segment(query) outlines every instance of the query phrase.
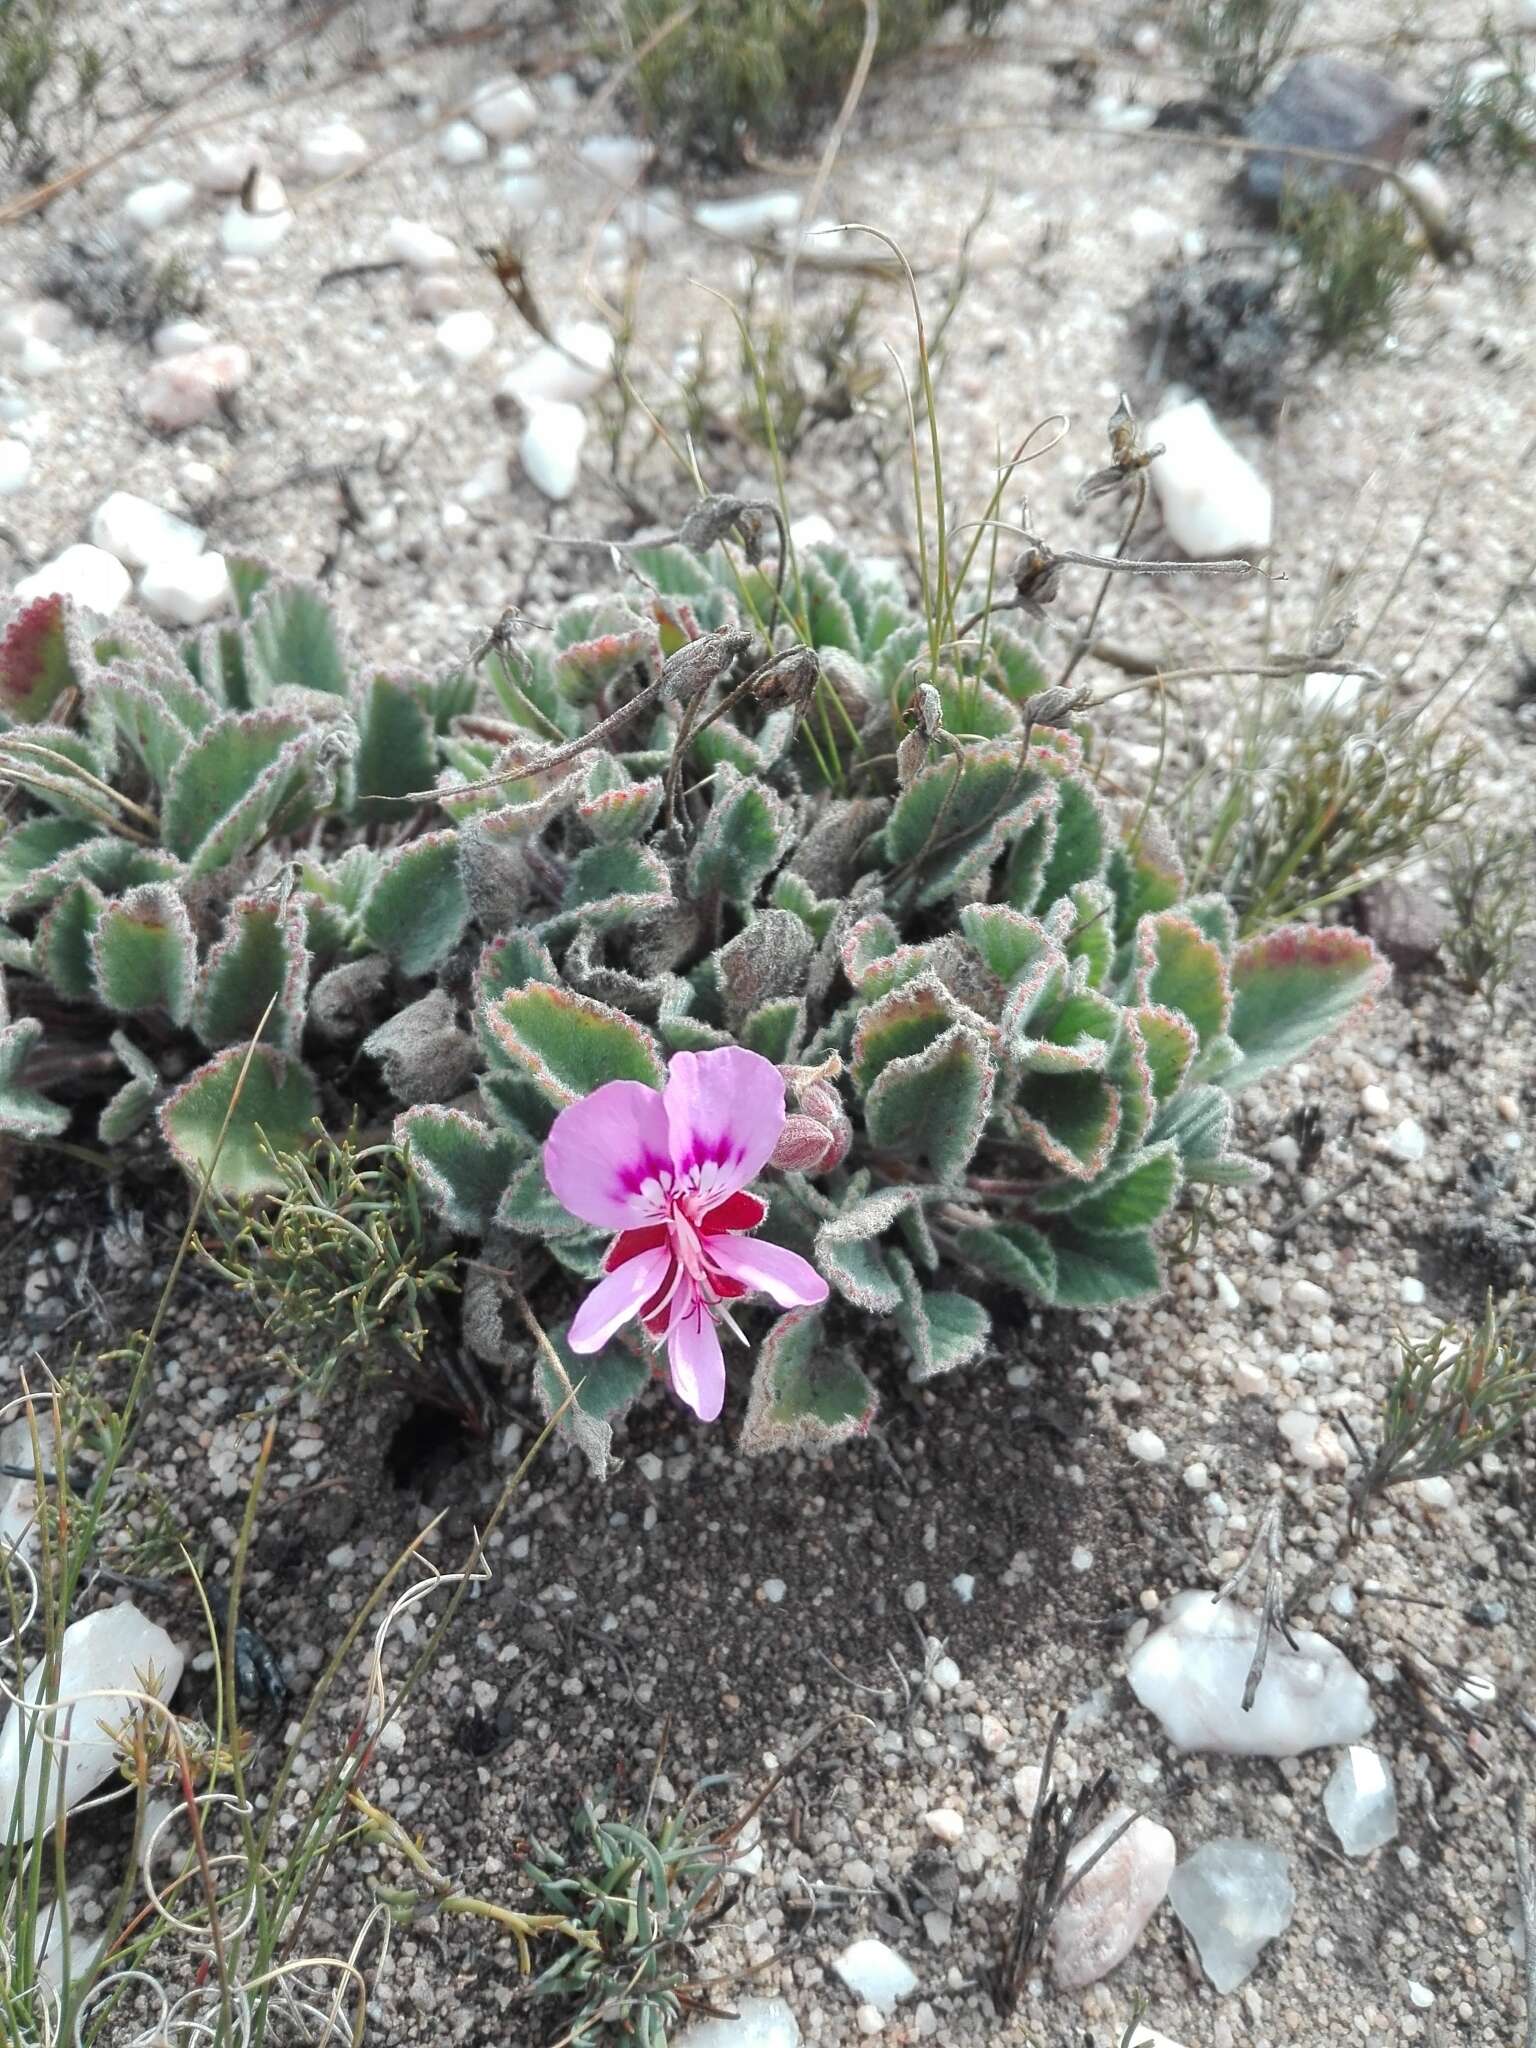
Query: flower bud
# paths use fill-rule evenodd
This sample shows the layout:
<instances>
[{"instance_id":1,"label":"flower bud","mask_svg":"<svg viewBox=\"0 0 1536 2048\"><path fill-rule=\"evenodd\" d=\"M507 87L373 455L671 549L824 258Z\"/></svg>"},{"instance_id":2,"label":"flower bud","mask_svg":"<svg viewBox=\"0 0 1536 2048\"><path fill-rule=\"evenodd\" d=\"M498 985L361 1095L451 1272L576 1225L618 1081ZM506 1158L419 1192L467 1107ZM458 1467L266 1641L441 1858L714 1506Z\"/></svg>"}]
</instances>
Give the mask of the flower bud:
<instances>
[{"instance_id":1,"label":"flower bud","mask_svg":"<svg viewBox=\"0 0 1536 2048\"><path fill-rule=\"evenodd\" d=\"M836 1088L828 1081L816 1079L798 1093L798 1107L807 1116L829 1128L843 1119L843 1107Z\"/></svg>"},{"instance_id":2,"label":"flower bud","mask_svg":"<svg viewBox=\"0 0 1536 2048\"><path fill-rule=\"evenodd\" d=\"M792 1112L787 1116L769 1165L784 1171L814 1174L829 1171L846 1156L852 1136L849 1121L839 1113L835 1121L829 1124L802 1112Z\"/></svg>"}]
</instances>

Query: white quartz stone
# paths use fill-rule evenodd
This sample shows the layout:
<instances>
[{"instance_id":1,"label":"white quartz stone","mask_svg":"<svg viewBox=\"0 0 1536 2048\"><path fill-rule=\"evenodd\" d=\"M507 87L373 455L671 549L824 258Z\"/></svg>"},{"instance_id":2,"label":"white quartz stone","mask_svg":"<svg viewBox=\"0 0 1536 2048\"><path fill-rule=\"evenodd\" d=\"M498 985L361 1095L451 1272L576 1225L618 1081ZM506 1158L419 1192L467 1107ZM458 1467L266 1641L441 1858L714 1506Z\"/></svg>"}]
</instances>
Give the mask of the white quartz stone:
<instances>
[{"instance_id":1,"label":"white quartz stone","mask_svg":"<svg viewBox=\"0 0 1536 2048\"><path fill-rule=\"evenodd\" d=\"M1170 1740L1181 1750L1278 1757L1297 1755L1313 1748L1357 1741L1372 1728L1374 1717L1365 1681L1339 1649L1311 1630L1294 1629L1295 1650L1277 1630L1270 1642L1263 1680L1250 1712L1244 1713L1241 1700L1258 1639L1258 1617L1248 1609L1197 1590L1181 1593L1167 1604L1164 1623L1131 1656L1127 1675L1139 1701L1157 1716Z\"/></svg>"},{"instance_id":2,"label":"white quartz stone","mask_svg":"<svg viewBox=\"0 0 1536 2048\"><path fill-rule=\"evenodd\" d=\"M153 1676L159 1697L168 1701L181 1677L184 1656L164 1630L127 1602L73 1621L63 1633L57 1699L77 1702L40 1717L22 1704L12 1705L0 1730L0 1836L22 1844L53 1826L61 1794L65 1811L78 1804L115 1771L117 1751L108 1729L130 1718L135 1707L122 1693L142 1690ZM38 1702L42 1697L45 1668L41 1660L23 1687L24 1702ZM32 1731L24 1777L22 1770L23 1734ZM40 1799L45 1763L51 1746L46 1797ZM43 1732L53 1738L50 1746L40 1738Z\"/></svg>"},{"instance_id":3,"label":"white quartz stone","mask_svg":"<svg viewBox=\"0 0 1536 2048\"><path fill-rule=\"evenodd\" d=\"M1294 1913L1295 1897L1285 1856L1270 1844L1220 1837L1205 1844L1175 1870L1168 1893L1174 1910L1196 1944L1205 1974L1218 1993L1228 1993L1238 1988L1252 1971L1264 1947L1287 1929Z\"/></svg>"},{"instance_id":4,"label":"white quartz stone","mask_svg":"<svg viewBox=\"0 0 1536 2048\"><path fill-rule=\"evenodd\" d=\"M1268 548L1272 527L1272 493L1256 470L1225 436L1203 401L1194 399L1166 411L1148 425L1144 437L1147 447L1163 444L1164 452L1153 461L1149 471L1165 526L1175 545L1193 560L1248 556Z\"/></svg>"},{"instance_id":5,"label":"white quartz stone","mask_svg":"<svg viewBox=\"0 0 1536 2048\"><path fill-rule=\"evenodd\" d=\"M1398 1830L1397 1802L1391 1772L1377 1751L1362 1745L1350 1745L1340 1758L1323 1794L1326 1817L1347 1856L1364 1857L1394 1838Z\"/></svg>"}]
</instances>

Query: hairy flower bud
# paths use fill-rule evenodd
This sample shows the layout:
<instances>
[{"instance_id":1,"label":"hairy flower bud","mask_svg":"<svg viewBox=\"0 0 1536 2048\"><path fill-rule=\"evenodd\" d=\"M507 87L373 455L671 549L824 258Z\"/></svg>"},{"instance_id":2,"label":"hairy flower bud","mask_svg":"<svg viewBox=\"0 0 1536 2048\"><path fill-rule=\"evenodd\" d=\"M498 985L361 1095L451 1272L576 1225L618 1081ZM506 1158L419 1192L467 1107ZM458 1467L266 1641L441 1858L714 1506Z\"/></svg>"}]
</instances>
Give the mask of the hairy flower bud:
<instances>
[{"instance_id":1,"label":"hairy flower bud","mask_svg":"<svg viewBox=\"0 0 1536 2048\"><path fill-rule=\"evenodd\" d=\"M830 1125L802 1112L791 1112L786 1119L770 1162L771 1166L783 1171L814 1174L830 1171L845 1157L851 1140L851 1128L846 1118L839 1115L835 1124Z\"/></svg>"},{"instance_id":2,"label":"hairy flower bud","mask_svg":"<svg viewBox=\"0 0 1536 2048\"><path fill-rule=\"evenodd\" d=\"M852 1141L852 1128L834 1081L843 1068L840 1057L834 1053L818 1066L786 1065L780 1069L796 1106L787 1117L770 1164L780 1170L814 1174L829 1172L845 1159Z\"/></svg>"}]
</instances>

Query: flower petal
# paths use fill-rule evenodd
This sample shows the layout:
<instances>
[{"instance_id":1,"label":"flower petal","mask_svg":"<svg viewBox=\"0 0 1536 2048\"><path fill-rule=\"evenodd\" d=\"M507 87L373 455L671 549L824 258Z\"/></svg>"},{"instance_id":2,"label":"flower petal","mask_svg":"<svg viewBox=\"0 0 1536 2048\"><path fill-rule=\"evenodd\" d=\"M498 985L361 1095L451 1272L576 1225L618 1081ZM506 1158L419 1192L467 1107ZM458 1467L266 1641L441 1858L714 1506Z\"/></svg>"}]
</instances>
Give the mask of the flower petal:
<instances>
[{"instance_id":1,"label":"flower petal","mask_svg":"<svg viewBox=\"0 0 1536 2048\"><path fill-rule=\"evenodd\" d=\"M740 1237L711 1237L706 1243L707 1262L751 1289L764 1293L779 1307L810 1306L826 1301L829 1291L827 1282L807 1260L788 1249L756 1239Z\"/></svg>"},{"instance_id":2,"label":"flower petal","mask_svg":"<svg viewBox=\"0 0 1536 2048\"><path fill-rule=\"evenodd\" d=\"M664 1277L671 1259L665 1249L642 1253L603 1277L584 1299L571 1322L567 1340L572 1351L583 1356L599 1351L620 1328L633 1319Z\"/></svg>"},{"instance_id":3,"label":"flower petal","mask_svg":"<svg viewBox=\"0 0 1536 2048\"><path fill-rule=\"evenodd\" d=\"M618 1231L657 1220L653 1206L640 1195L641 1186L670 1171L667 1118L661 1093L638 1082L620 1080L607 1083L559 1113L546 1140L543 1153L546 1176L556 1198L573 1215L598 1228Z\"/></svg>"},{"instance_id":4,"label":"flower petal","mask_svg":"<svg viewBox=\"0 0 1536 2048\"><path fill-rule=\"evenodd\" d=\"M727 1195L699 1217L697 1228L702 1237L725 1231L748 1231L756 1229L765 1219L768 1213L767 1203L754 1195L738 1191Z\"/></svg>"},{"instance_id":5,"label":"flower petal","mask_svg":"<svg viewBox=\"0 0 1536 2048\"><path fill-rule=\"evenodd\" d=\"M760 1172L772 1154L785 1119L784 1082L773 1062L734 1045L699 1053L679 1052L672 1057L662 1099L665 1105L672 1162L679 1176L693 1183L706 1198L718 1199L744 1186Z\"/></svg>"},{"instance_id":6,"label":"flower petal","mask_svg":"<svg viewBox=\"0 0 1536 2048\"><path fill-rule=\"evenodd\" d=\"M610 1273L642 1253L654 1250L671 1242L671 1234L666 1224L657 1224L621 1231L611 1242L603 1262L604 1271Z\"/></svg>"},{"instance_id":7,"label":"flower petal","mask_svg":"<svg viewBox=\"0 0 1536 2048\"><path fill-rule=\"evenodd\" d=\"M725 1383L724 1359L716 1326L694 1287L684 1284L675 1296L667 1344L672 1384L680 1399L704 1421L717 1420L723 1406Z\"/></svg>"}]
</instances>

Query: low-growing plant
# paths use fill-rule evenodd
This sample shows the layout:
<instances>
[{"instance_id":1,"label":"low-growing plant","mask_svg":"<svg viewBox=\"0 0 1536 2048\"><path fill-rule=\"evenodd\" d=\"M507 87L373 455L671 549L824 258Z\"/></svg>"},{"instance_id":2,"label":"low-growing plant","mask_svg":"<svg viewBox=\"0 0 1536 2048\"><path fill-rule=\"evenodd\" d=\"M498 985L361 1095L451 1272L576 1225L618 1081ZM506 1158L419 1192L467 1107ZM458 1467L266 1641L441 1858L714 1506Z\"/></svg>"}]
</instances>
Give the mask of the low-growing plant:
<instances>
[{"instance_id":1,"label":"low-growing plant","mask_svg":"<svg viewBox=\"0 0 1536 2048\"><path fill-rule=\"evenodd\" d=\"M877 1399L860 1357L869 1316L891 1320L921 1381L980 1357L990 1344L989 1292L1094 1308L1155 1292L1161 1275L1152 1232L1186 1185L1239 1184L1255 1171L1234 1147L1233 1094L1300 1053L1379 988L1385 973L1368 942L1347 931L1292 927L1242 941L1229 903L1196 891L1156 819L1106 803L1035 647L1009 616L1043 617L1070 567L1120 561L1058 552L1032 533L1012 567L965 592L981 541L940 530L919 615L840 547L778 548L778 509L720 497L703 501L675 541L629 549L631 594L575 599L537 640L498 630L470 666L414 683L356 671L317 592L270 583L248 598L245 620L177 649L87 627L53 598L28 606L5 641L3 760L32 805L0 844L10 961L30 999L75 1007L92 1048L107 1027L129 1076L100 1119L113 1142L155 1113L173 1153L227 1201L284 1192L321 1103L359 1105L358 1051L375 1063L367 1114L390 1095L419 1182L450 1232L481 1247L465 1304L465 1335L499 1364L527 1354L496 1306L549 1290L536 1382L547 1409L580 1390L562 1425L605 1471L613 1423L652 1377L652 1350L625 1322L667 1345L674 1386L701 1415L720 1412L730 1300L761 1293L792 1310L760 1343L743 1439L751 1447L829 1443L865 1428ZM1132 418L1122 407L1096 489L1145 488ZM11 1130L58 1130L58 1108L39 1107L20 1083L0 1102ZM596 1161L629 1190L623 1203L591 1180ZM168 1064L200 1057L213 1055L167 1093ZM600 1284L567 1326L575 1281Z\"/></svg>"},{"instance_id":2,"label":"low-growing plant","mask_svg":"<svg viewBox=\"0 0 1536 2048\"><path fill-rule=\"evenodd\" d=\"M719 1901L731 1851L728 1833L713 1832L688 1817L687 1807L654 1823L647 1811L632 1819L605 1816L589 1802L583 1805L565 1845L531 1842L518 1874L547 1914L564 1921L541 1941L529 1990L533 1999L574 2009L558 2037L572 2048L600 2048L609 2041L633 2041L640 2048L666 2048L675 2028L701 2000L691 1944Z\"/></svg>"},{"instance_id":3,"label":"low-growing plant","mask_svg":"<svg viewBox=\"0 0 1536 2048\"><path fill-rule=\"evenodd\" d=\"M1302 187L1289 190L1281 214L1281 230L1294 247L1295 266L1290 283L1296 317L1319 353L1364 354L1374 351L1390 333L1421 256L1404 211L1395 206L1384 207L1337 186L1318 190Z\"/></svg>"},{"instance_id":4,"label":"low-growing plant","mask_svg":"<svg viewBox=\"0 0 1536 2048\"><path fill-rule=\"evenodd\" d=\"M1524 1303L1500 1310L1490 1293L1481 1321L1470 1330L1445 1325L1421 1341L1398 1335L1401 1362L1383 1411L1380 1442L1372 1453L1361 1452L1362 1468L1350 1485L1351 1524L1358 1527L1372 1501L1400 1485L1452 1475L1508 1438L1536 1412L1536 1344L1510 1327L1524 1313Z\"/></svg>"},{"instance_id":5,"label":"low-growing plant","mask_svg":"<svg viewBox=\"0 0 1536 2048\"><path fill-rule=\"evenodd\" d=\"M133 239L101 227L57 242L38 272L37 286L43 295L63 303L85 325L145 341L163 322L201 309L203 291L184 258L172 256L153 261Z\"/></svg>"},{"instance_id":6,"label":"low-growing plant","mask_svg":"<svg viewBox=\"0 0 1536 2048\"><path fill-rule=\"evenodd\" d=\"M477 971L476 1023L487 1061L477 1110L423 1104L397 1126L445 1219L495 1246L487 1260L532 1284L531 1247L599 1287L538 1374L546 1400L582 1377L572 1430L604 1467L613 1422L652 1374L644 1343L606 1341L635 1314L669 1344L674 1385L700 1412L717 1413L722 1392L714 1306L750 1287L793 1309L761 1343L743 1440L751 1447L830 1441L865 1427L875 1405L856 1335L866 1315L892 1318L921 1380L980 1356L989 1343L985 1291L1012 1288L1057 1305L1102 1305L1155 1290L1159 1268L1150 1233L1186 1181L1237 1183L1253 1170L1232 1148L1231 1093L1283 1062L1378 986L1383 974L1368 944L1345 931L1284 930L1239 946L1232 912L1218 898L1186 898L1183 866L1162 838L1114 815L1094 790L1077 737L1034 716L1054 709L1032 648L1000 621L929 668L927 627L834 547L801 553L784 579L670 546L631 555L644 600L605 608L603 639L579 642L557 621L553 665L526 651L520 687L549 721L565 686L594 732L673 697L692 701L618 760L573 741L541 758L531 731L514 776L442 791L448 806L485 822L524 820L539 924L493 939ZM799 630L779 654L728 623L731 588L754 619L788 607ZM769 1247L741 1238L765 1219L745 1182L774 1167ZM627 1207L561 1165L565 1151L637 1195ZM645 1209L646 1158L685 1207ZM1026 549L1019 588L1040 589L1038 560ZM732 1159L704 1189L697 1161Z\"/></svg>"},{"instance_id":7,"label":"low-growing plant","mask_svg":"<svg viewBox=\"0 0 1536 2048\"><path fill-rule=\"evenodd\" d=\"M1213 96L1226 105L1242 107L1255 98L1288 52L1302 13L1302 0L1183 0L1174 24L1178 39L1199 66Z\"/></svg>"},{"instance_id":8,"label":"low-growing plant","mask_svg":"<svg viewBox=\"0 0 1536 2048\"><path fill-rule=\"evenodd\" d=\"M360 1146L354 1131L335 1138L319 1127L312 1145L273 1156L279 1189L265 1200L213 1205L209 1230L201 1246L210 1264L256 1307L296 1375L315 1392L326 1393L344 1372L353 1378L392 1368L420 1377L456 1377L440 1303L458 1292L457 1259L443 1246L441 1228L424 1212L417 1182L393 1143ZM465 1404L473 1413L484 1405L479 1388L464 1389ZM430 1373L423 1375L429 1345L433 1350Z\"/></svg>"},{"instance_id":9,"label":"low-growing plant","mask_svg":"<svg viewBox=\"0 0 1536 2048\"><path fill-rule=\"evenodd\" d=\"M1432 147L1435 155L1453 157L1493 171L1502 180L1536 165L1536 92L1529 56L1517 35L1501 30L1491 18L1484 24L1482 46L1456 66L1442 102Z\"/></svg>"},{"instance_id":10,"label":"low-growing plant","mask_svg":"<svg viewBox=\"0 0 1536 2048\"><path fill-rule=\"evenodd\" d=\"M1536 880L1533 876L1533 849L1527 832L1486 830L1467 834L1452 847L1445 870L1452 915L1443 943L1464 989L1482 996L1492 1013L1502 990L1517 969L1524 946L1536 928Z\"/></svg>"},{"instance_id":11,"label":"low-growing plant","mask_svg":"<svg viewBox=\"0 0 1536 2048\"><path fill-rule=\"evenodd\" d=\"M670 147L734 164L754 147L782 150L800 145L817 120L835 110L856 71L865 39L868 14L863 0L699 0L680 21L668 0L624 0L623 15L628 41L637 54L637 90L648 121ZM885 63L916 48L930 33L943 8L933 0L881 0L875 62Z\"/></svg>"},{"instance_id":12,"label":"low-growing plant","mask_svg":"<svg viewBox=\"0 0 1536 2048\"><path fill-rule=\"evenodd\" d=\"M1419 858L1438 830L1461 815L1473 794L1472 747L1449 730L1433 695L1414 707L1393 709L1384 690L1369 677L1318 675L1315 680L1260 684L1235 720L1230 739L1214 748L1209 766L1184 794L1182 837L1196 884L1220 889L1230 901L1245 932L1302 913L1324 911Z\"/></svg>"}]
</instances>

